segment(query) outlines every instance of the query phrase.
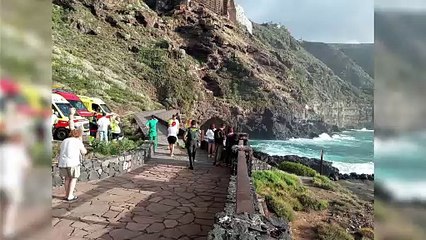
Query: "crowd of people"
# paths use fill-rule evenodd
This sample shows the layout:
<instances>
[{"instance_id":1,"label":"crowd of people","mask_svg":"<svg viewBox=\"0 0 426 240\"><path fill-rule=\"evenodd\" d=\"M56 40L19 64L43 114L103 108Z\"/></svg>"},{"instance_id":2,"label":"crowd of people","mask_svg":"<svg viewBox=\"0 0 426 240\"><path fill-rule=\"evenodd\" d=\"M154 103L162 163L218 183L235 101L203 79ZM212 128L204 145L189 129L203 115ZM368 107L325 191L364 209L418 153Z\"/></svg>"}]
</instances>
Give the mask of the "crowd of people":
<instances>
[{"instance_id":1,"label":"crowd of people","mask_svg":"<svg viewBox=\"0 0 426 240\"><path fill-rule=\"evenodd\" d=\"M114 114L110 116L103 112L102 113L94 112L92 117L89 120L89 130L90 128L89 142L92 143L96 138L101 142L109 142L109 139L113 141L122 139L123 137L121 123L121 121L118 115ZM77 128L82 126L75 126L75 121L76 108L70 108L69 127L70 131ZM58 122L58 118L53 109L52 112L51 118L52 138L53 141L53 135L55 128L55 126ZM98 119L99 114L102 116Z\"/></svg>"}]
</instances>

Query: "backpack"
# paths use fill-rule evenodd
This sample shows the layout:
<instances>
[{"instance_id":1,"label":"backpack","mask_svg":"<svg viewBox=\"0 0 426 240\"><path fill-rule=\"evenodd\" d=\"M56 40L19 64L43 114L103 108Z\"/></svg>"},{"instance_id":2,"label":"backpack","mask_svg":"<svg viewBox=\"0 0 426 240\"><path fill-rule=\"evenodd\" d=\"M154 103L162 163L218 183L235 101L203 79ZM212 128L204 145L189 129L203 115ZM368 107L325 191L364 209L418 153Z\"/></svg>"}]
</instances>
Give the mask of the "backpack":
<instances>
[{"instance_id":1,"label":"backpack","mask_svg":"<svg viewBox=\"0 0 426 240\"><path fill-rule=\"evenodd\" d=\"M216 131L214 133L214 138L216 142L217 143L218 143L224 140L225 136L225 135L224 131L220 129L216 129Z\"/></svg>"},{"instance_id":2,"label":"backpack","mask_svg":"<svg viewBox=\"0 0 426 240\"><path fill-rule=\"evenodd\" d=\"M186 142L189 143L193 141L198 141L199 139L200 134L200 130L197 128L192 128L192 127L188 129L186 135Z\"/></svg>"}]
</instances>

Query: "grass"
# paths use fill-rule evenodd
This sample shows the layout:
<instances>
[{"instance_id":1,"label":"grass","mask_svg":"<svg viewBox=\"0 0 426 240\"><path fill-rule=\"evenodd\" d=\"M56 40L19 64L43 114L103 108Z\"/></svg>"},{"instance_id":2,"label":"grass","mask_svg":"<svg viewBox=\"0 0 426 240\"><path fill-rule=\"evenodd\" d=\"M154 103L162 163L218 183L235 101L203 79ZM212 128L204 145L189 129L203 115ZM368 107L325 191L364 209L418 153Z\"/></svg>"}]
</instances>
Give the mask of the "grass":
<instances>
[{"instance_id":1,"label":"grass","mask_svg":"<svg viewBox=\"0 0 426 240\"><path fill-rule=\"evenodd\" d=\"M299 163L289 162L282 162L278 167L280 170L285 171L289 173L295 174L299 176L302 176L313 177L317 175L317 173L315 170L304 165Z\"/></svg>"},{"instance_id":2,"label":"grass","mask_svg":"<svg viewBox=\"0 0 426 240\"><path fill-rule=\"evenodd\" d=\"M313 185L316 187L321 188L327 190L336 190L337 188L336 184L333 183L328 177L319 175L315 175L313 179Z\"/></svg>"},{"instance_id":3,"label":"grass","mask_svg":"<svg viewBox=\"0 0 426 240\"><path fill-rule=\"evenodd\" d=\"M322 240L354 240L354 238L341 227L339 225L333 224L326 224L322 223L317 226L317 239Z\"/></svg>"},{"instance_id":4,"label":"grass","mask_svg":"<svg viewBox=\"0 0 426 240\"><path fill-rule=\"evenodd\" d=\"M295 212L293 211L320 211L326 209L328 206L328 202L316 197L306 188L302 184L298 176L279 170L269 170L265 171L257 171L253 173L253 181L257 193L265 198L268 208L279 216L284 218L290 221L294 220Z\"/></svg>"}]
</instances>

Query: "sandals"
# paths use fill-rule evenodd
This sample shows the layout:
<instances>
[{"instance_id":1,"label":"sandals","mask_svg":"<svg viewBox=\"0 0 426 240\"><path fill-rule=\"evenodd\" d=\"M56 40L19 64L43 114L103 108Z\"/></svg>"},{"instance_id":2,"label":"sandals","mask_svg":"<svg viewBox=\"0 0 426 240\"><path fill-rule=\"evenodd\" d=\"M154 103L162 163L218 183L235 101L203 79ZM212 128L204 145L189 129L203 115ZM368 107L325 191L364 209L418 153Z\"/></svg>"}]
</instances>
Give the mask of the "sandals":
<instances>
[{"instance_id":1,"label":"sandals","mask_svg":"<svg viewBox=\"0 0 426 240\"><path fill-rule=\"evenodd\" d=\"M68 202L77 200L79 198L76 196L72 196L74 197L70 199L66 199L67 202L68 200Z\"/></svg>"}]
</instances>

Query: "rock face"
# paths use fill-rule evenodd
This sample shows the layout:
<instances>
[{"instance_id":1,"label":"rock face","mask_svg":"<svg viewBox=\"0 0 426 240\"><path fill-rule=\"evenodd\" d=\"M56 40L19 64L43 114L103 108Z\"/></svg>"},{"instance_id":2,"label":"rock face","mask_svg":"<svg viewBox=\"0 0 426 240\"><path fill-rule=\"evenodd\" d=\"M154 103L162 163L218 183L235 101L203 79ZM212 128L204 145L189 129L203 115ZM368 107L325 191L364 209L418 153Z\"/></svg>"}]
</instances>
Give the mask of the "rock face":
<instances>
[{"instance_id":1,"label":"rock face","mask_svg":"<svg viewBox=\"0 0 426 240\"><path fill-rule=\"evenodd\" d=\"M100 97L121 114L143 110L178 108L184 115L203 123L215 117L257 138L270 139L282 139L294 137L313 137L333 129L333 125L340 126L365 127L371 118L372 96L363 93L349 81L339 78L324 64L304 50L285 28L274 24L253 24L253 35L240 26L193 1L190 8L175 8L186 1L161 0L157 1L119 0L99 1L74 0L70 1L54 1L53 12L53 50L52 63L54 84L82 95L95 95Z\"/></svg>"}]
</instances>

